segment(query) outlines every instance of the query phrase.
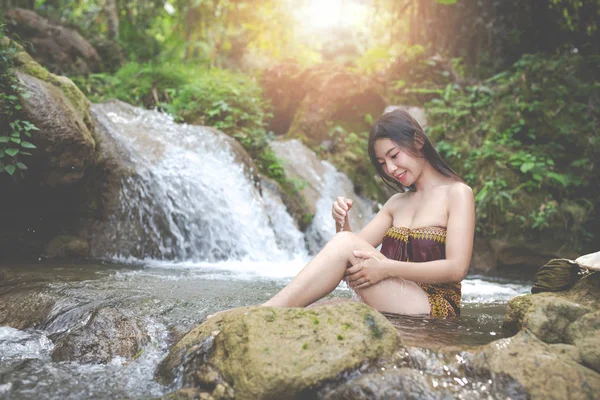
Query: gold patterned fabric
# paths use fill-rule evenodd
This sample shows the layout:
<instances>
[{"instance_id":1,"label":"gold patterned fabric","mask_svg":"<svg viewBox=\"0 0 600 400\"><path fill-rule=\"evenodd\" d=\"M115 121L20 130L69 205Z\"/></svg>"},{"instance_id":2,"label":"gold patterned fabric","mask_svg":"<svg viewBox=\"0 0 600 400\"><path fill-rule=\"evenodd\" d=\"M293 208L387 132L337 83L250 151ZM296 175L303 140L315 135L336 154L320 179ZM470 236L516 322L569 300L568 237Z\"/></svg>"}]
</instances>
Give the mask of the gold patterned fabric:
<instances>
[{"instance_id":1,"label":"gold patterned fabric","mask_svg":"<svg viewBox=\"0 0 600 400\"><path fill-rule=\"evenodd\" d=\"M381 252L388 258L408 262L424 262L445 259L446 228L433 226L411 229L404 227L392 227L388 230L383 238ZM431 315L440 318L460 315L461 283L457 282L434 284L427 284L416 282L427 294L431 309Z\"/></svg>"}]
</instances>

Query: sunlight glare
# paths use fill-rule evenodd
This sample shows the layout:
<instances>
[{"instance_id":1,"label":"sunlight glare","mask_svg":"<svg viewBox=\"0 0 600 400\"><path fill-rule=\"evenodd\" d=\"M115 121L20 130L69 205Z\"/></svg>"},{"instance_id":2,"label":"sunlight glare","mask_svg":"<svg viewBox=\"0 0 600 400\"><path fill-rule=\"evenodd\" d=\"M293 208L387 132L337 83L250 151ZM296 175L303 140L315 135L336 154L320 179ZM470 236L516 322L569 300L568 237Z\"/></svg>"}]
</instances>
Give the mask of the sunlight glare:
<instances>
[{"instance_id":1,"label":"sunlight glare","mask_svg":"<svg viewBox=\"0 0 600 400\"><path fill-rule=\"evenodd\" d=\"M300 17L302 20L302 24L306 29L315 30L324 30L339 25L342 13L342 6L343 0L310 0L300 13Z\"/></svg>"}]
</instances>

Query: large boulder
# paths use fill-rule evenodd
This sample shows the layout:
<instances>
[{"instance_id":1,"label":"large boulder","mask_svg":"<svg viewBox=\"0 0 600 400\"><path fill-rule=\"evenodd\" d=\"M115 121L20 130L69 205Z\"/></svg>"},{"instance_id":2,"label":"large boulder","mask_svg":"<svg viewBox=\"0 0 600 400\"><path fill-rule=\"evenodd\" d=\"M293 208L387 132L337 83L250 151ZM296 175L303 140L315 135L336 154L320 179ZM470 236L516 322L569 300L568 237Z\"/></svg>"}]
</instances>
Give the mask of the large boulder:
<instances>
[{"instance_id":1,"label":"large boulder","mask_svg":"<svg viewBox=\"0 0 600 400\"><path fill-rule=\"evenodd\" d=\"M65 96L60 87L21 72L17 72L17 76L21 82L28 96L23 96L21 102L23 106L24 117L35 125L40 131L34 131L31 140L39 150L35 154L33 163L40 169L40 185L54 187L70 185L80 180L83 176L86 168L92 163L94 158L95 142L89 129L72 103Z\"/></svg>"},{"instance_id":2,"label":"large boulder","mask_svg":"<svg viewBox=\"0 0 600 400\"><path fill-rule=\"evenodd\" d=\"M514 333L522 329L530 329L535 326L540 327L544 324L548 329L557 330L556 324L560 325L561 339L563 333L570 323L590 312L600 310L600 273L592 273L582 278L569 290L562 292L545 292L534 294L529 294L517 296L509 301L504 326ZM544 318L553 322L542 323ZM542 328L537 332L550 332ZM545 335L541 335L540 340L544 340Z\"/></svg>"},{"instance_id":3,"label":"large boulder","mask_svg":"<svg viewBox=\"0 0 600 400\"><path fill-rule=\"evenodd\" d=\"M252 307L237 309L216 316L191 331L173 347L158 369L158 378L164 383L181 382L184 391L192 390L198 397L211 395L217 398L260 399L293 398L343 374L392 355L401 348L401 342L394 328L384 316L362 303L348 302L343 304L329 305L308 309Z\"/></svg>"},{"instance_id":4,"label":"large boulder","mask_svg":"<svg viewBox=\"0 0 600 400\"><path fill-rule=\"evenodd\" d=\"M69 234L68 226L81 208L80 199L72 193L95 160L96 151L95 128L91 115L89 102L80 90L68 78L52 74L39 65L25 52L18 49L15 55L16 76L22 84L25 94L20 99L22 107L19 118L33 123L39 130L32 131L31 142L38 147L31 151L32 155L21 159L28 167L20 180L9 179L7 174L0 175L0 190L7 195L0 197L0 214L4 222L0 230L0 251L7 257L39 257L52 239L60 234ZM86 243L80 242L74 247L69 245L69 252L81 252ZM4 46L10 45L8 39L4 38Z\"/></svg>"},{"instance_id":5,"label":"large boulder","mask_svg":"<svg viewBox=\"0 0 600 400\"><path fill-rule=\"evenodd\" d=\"M487 370L494 374L500 374L509 376L521 384L530 399L583 399L588 400L597 399L600 392L600 374L559 353L549 345L539 340L536 336L525 330L510 338L503 339L490 343L477 352L470 366L476 370Z\"/></svg>"},{"instance_id":6,"label":"large boulder","mask_svg":"<svg viewBox=\"0 0 600 400\"><path fill-rule=\"evenodd\" d=\"M564 292L546 292L529 295L523 295L513 298L509 303L504 325L508 329L514 332L521 330L529 333L539 340L548 344L552 344L555 351L569 355L571 359L584 365L600 373L600 354L598 350L600 343L600 273L596 272L581 279L569 290Z\"/></svg>"},{"instance_id":7,"label":"large boulder","mask_svg":"<svg viewBox=\"0 0 600 400\"><path fill-rule=\"evenodd\" d=\"M347 132L368 132L372 126L365 116L369 115L375 120L384 110L386 103L375 83L369 79L339 66L332 64L321 64L306 70L300 79L306 91L287 133L288 138L299 138L311 146L319 146L325 141L330 139L330 133L335 126L340 126Z\"/></svg>"},{"instance_id":8,"label":"large boulder","mask_svg":"<svg viewBox=\"0 0 600 400\"><path fill-rule=\"evenodd\" d=\"M30 10L15 8L6 12L4 16L9 32L17 35L23 40L33 45L34 49L32 53L37 61L54 73L62 75L86 75L93 72L99 72L101 68L101 59L92 45L76 31L56 24Z\"/></svg>"}]
</instances>

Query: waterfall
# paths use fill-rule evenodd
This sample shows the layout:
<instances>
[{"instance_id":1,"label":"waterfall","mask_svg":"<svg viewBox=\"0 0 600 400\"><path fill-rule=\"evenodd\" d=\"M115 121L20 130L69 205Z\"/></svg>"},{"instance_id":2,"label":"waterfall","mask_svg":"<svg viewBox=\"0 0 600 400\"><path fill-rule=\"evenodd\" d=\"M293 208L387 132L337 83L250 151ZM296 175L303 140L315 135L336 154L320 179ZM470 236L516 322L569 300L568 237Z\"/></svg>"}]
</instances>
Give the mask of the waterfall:
<instances>
[{"instance_id":1,"label":"waterfall","mask_svg":"<svg viewBox=\"0 0 600 400\"><path fill-rule=\"evenodd\" d=\"M104 256L111 258L140 260L146 259L200 262L213 262L223 260L247 260L256 261L288 258L306 253L303 244L295 243L296 254L289 254L290 249L279 244L289 242L290 231L293 238L301 235L291 218L282 217L286 212L271 198L267 197L268 206L250 177L245 173L243 164L236 160L234 152L223 134L211 128L175 123L171 116L159 112L141 109L115 101L103 104L93 105L92 110L97 122L117 145L121 154L133 171L122 176L118 210L111 215L109 225L105 229L110 245ZM286 232L287 237L277 237L276 231Z\"/></svg>"},{"instance_id":2,"label":"waterfall","mask_svg":"<svg viewBox=\"0 0 600 400\"><path fill-rule=\"evenodd\" d=\"M331 215L332 205L338 196L349 198L353 200L354 204L349 216L351 226L354 232L358 232L373 216L372 206L370 202L356 195L353 184L345 174L340 172L330 163L326 161L319 160L316 154L297 140L273 141L271 146L279 158L283 160L286 173L290 176L306 184L302 192L312 208L313 218L311 223L306 232L306 240L312 254L318 252L335 233L335 224Z\"/></svg>"}]
</instances>

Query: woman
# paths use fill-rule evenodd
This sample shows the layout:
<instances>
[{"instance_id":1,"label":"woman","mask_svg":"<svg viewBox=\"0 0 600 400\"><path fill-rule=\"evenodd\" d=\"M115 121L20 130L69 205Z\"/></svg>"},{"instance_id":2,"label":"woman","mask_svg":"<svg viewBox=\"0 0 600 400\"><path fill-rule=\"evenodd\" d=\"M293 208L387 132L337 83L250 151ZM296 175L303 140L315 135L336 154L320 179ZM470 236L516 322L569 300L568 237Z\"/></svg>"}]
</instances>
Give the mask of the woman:
<instances>
[{"instance_id":1,"label":"woman","mask_svg":"<svg viewBox=\"0 0 600 400\"><path fill-rule=\"evenodd\" d=\"M375 124L369 139L369 157L386 183L398 185L404 191L392 196L369 224L357 234L353 233L347 218L352 206L352 200L340 198L333 204L332 213L338 233L288 285L263 305L282 307L297 307L306 306L329 294L344 278L364 302L380 311L411 315L428 314L438 317L460 315L461 281L467 273L472 253L475 221L474 193L448 165L436 151L418 123L406 111L396 110L381 116ZM381 244L381 253L375 248Z\"/></svg>"}]
</instances>

